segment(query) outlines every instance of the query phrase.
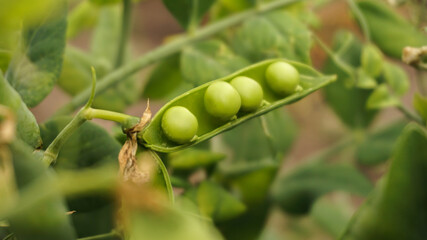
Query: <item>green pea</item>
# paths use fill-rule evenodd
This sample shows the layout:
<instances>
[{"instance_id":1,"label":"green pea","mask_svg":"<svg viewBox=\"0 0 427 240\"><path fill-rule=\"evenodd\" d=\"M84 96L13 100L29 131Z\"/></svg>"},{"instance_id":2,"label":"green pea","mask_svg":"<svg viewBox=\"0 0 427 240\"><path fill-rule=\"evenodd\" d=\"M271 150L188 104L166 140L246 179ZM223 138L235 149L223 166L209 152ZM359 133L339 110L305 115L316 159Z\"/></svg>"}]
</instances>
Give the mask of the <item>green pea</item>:
<instances>
[{"instance_id":1,"label":"green pea","mask_svg":"<svg viewBox=\"0 0 427 240\"><path fill-rule=\"evenodd\" d=\"M167 110L164 114L162 118L162 124L161 124L163 131L169 140L177 143L182 144L189 142L193 139L197 132L198 128L198 123L197 119L187 108L180 106L174 106Z\"/></svg>"},{"instance_id":2,"label":"green pea","mask_svg":"<svg viewBox=\"0 0 427 240\"><path fill-rule=\"evenodd\" d=\"M205 107L208 113L215 117L222 119L227 119L227 120L236 115L239 110L241 106L241 99L239 94L233 86L226 82L222 81L218 81L212 83L207 89L204 96L204 101Z\"/></svg>"},{"instance_id":3,"label":"green pea","mask_svg":"<svg viewBox=\"0 0 427 240\"><path fill-rule=\"evenodd\" d=\"M241 110L249 112L254 111L259 108L263 99L263 90L258 82L248 77L240 76L233 79L230 83L237 91L239 93L241 100Z\"/></svg>"},{"instance_id":4,"label":"green pea","mask_svg":"<svg viewBox=\"0 0 427 240\"><path fill-rule=\"evenodd\" d=\"M288 95L294 93L299 83L299 72L291 65L287 63L283 62L275 62L268 67L265 74L267 84L268 84L272 91L279 95L283 96Z\"/></svg>"}]
</instances>

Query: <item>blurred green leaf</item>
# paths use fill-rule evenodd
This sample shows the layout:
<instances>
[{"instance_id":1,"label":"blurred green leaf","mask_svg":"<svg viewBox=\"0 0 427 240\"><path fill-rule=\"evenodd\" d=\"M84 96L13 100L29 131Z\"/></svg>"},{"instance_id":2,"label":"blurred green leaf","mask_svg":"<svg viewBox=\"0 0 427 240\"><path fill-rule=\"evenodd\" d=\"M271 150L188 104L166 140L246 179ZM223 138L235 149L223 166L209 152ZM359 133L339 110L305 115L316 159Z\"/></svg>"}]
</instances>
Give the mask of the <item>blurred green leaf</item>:
<instances>
[{"instance_id":1,"label":"blurred green leaf","mask_svg":"<svg viewBox=\"0 0 427 240\"><path fill-rule=\"evenodd\" d=\"M189 82L196 86L202 85L204 83L218 78L223 77L250 64L246 59L235 55L228 47L226 44L219 40L208 40L185 48L182 52L180 61L182 74L184 80Z\"/></svg>"},{"instance_id":2,"label":"blurred green leaf","mask_svg":"<svg viewBox=\"0 0 427 240\"><path fill-rule=\"evenodd\" d=\"M398 121L386 127L381 129L370 135L357 147L356 154L357 159L359 163L366 165L373 165L381 163L389 159L394 148L395 143L397 139L400 135L403 129L407 122L402 121Z\"/></svg>"},{"instance_id":3,"label":"blurred green leaf","mask_svg":"<svg viewBox=\"0 0 427 240\"><path fill-rule=\"evenodd\" d=\"M386 84L380 84L372 93L368 99L367 103L366 104L367 108L372 109L379 109L398 106L400 105L400 103L399 99L394 96L389 90Z\"/></svg>"},{"instance_id":4,"label":"blurred green leaf","mask_svg":"<svg viewBox=\"0 0 427 240\"><path fill-rule=\"evenodd\" d=\"M231 131L224 133L223 136L224 141L233 153L233 162L231 167L239 167L238 164L247 166L248 163L261 161L263 159L273 159L279 162L290 148L297 135L298 127L292 118L290 114L286 112L282 109L278 109L266 114L260 118L253 119L244 124L240 125Z\"/></svg>"},{"instance_id":5,"label":"blurred green leaf","mask_svg":"<svg viewBox=\"0 0 427 240\"><path fill-rule=\"evenodd\" d=\"M199 186L197 193L197 201L201 214L208 217L212 218L215 222L227 220L235 217L243 213L246 209L245 205L241 202L235 197L229 193L219 185L213 182L203 181Z\"/></svg>"},{"instance_id":6,"label":"blurred green leaf","mask_svg":"<svg viewBox=\"0 0 427 240\"><path fill-rule=\"evenodd\" d=\"M310 212L310 215L316 223L320 225L323 229L334 237L334 239L338 238L340 235L346 228L351 218L351 207L349 202L338 201L337 199L331 198L329 196L325 196L320 198L314 203Z\"/></svg>"},{"instance_id":7,"label":"blurred green leaf","mask_svg":"<svg viewBox=\"0 0 427 240\"><path fill-rule=\"evenodd\" d=\"M67 24L66 19L67 9L67 5L64 0L60 0L62 8L45 16L41 24L33 26L27 26L28 22L24 22L24 27L22 35L22 42L19 51L13 56L12 61L6 74L6 78L21 96L24 102L30 107L34 107L39 103L49 94L59 77L61 70L65 45L65 37Z\"/></svg>"},{"instance_id":8,"label":"blurred green leaf","mask_svg":"<svg viewBox=\"0 0 427 240\"><path fill-rule=\"evenodd\" d=\"M163 0L163 3L169 11L180 24L184 28L186 29L197 26L200 21L204 15L209 9L216 0Z\"/></svg>"},{"instance_id":9,"label":"blurred green leaf","mask_svg":"<svg viewBox=\"0 0 427 240\"><path fill-rule=\"evenodd\" d=\"M194 86L184 81L180 69L180 55L176 54L167 58L159 63L152 71L149 76L147 82L143 91L143 97L155 100L156 99L170 99L181 94L186 91L192 88Z\"/></svg>"},{"instance_id":10,"label":"blurred green leaf","mask_svg":"<svg viewBox=\"0 0 427 240\"><path fill-rule=\"evenodd\" d=\"M225 154L213 152L208 150L204 150L192 148L188 148L181 151L175 152L169 154L169 165L175 169L184 170L190 170L215 164L225 158Z\"/></svg>"},{"instance_id":11,"label":"blurred green leaf","mask_svg":"<svg viewBox=\"0 0 427 240\"><path fill-rule=\"evenodd\" d=\"M357 4L365 18L368 24L372 39L381 50L388 55L400 59L403 48L407 46L420 47L427 44L427 36L415 28L414 25L407 21L383 2L375 0L359 0Z\"/></svg>"},{"instance_id":12,"label":"blurred green leaf","mask_svg":"<svg viewBox=\"0 0 427 240\"><path fill-rule=\"evenodd\" d=\"M68 24L66 35L68 39L76 37L79 33L96 25L99 14L99 8L94 6L91 2L93 1L81 1L77 6L73 8L71 12L69 12L67 20Z\"/></svg>"},{"instance_id":13,"label":"blurred green leaf","mask_svg":"<svg viewBox=\"0 0 427 240\"><path fill-rule=\"evenodd\" d=\"M362 51L361 60L362 67L365 73L369 76L374 78L378 77L381 73L383 69L383 56L381 52L375 45L372 44L368 44L363 47Z\"/></svg>"},{"instance_id":14,"label":"blurred green leaf","mask_svg":"<svg viewBox=\"0 0 427 240\"><path fill-rule=\"evenodd\" d=\"M6 79L3 78L3 74L0 70L0 104L8 107L14 112L16 119L16 127L17 137L35 149L40 147L42 144L39 127L36 120L34 116L22 100L20 95L9 84Z\"/></svg>"},{"instance_id":15,"label":"blurred green leaf","mask_svg":"<svg viewBox=\"0 0 427 240\"><path fill-rule=\"evenodd\" d=\"M276 11L263 16L257 16L245 22L242 27L237 30L236 34L232 38L231 42L234 50L239 54L250 60L251 62L255 62L271 58L283 57L292 60L300 61L304 63L310 64L311 60L309 52L311 47L311 34L308 28L296 18L286 12L280 11Z\"/></svg>"},{"instance_id":16,"label":"blurred green leaf","mask_svg":"<svg viewBox=\"0 0 427 240\"><path fill-rule=\"evenodd\" d=\"M419 94L420 93L415 93L413 101L413 105L415 109L426 122L427 119L427 97L424 97Z\"/></svg>"},{"instance_id":17,"label":"blurred green leaf","mask_svg":"<svg viewBox=\"0 0 427 240\"><path fill-rule=\"evenodd\" d=\"M425 129L415 123L411 123L405 128L394 149L392 160L389 170L378 186L354 216L345 232L340 239L345 240L375 240L379 239L398 240L398 239L419 240L424 239L427 234L426 224L427 214L427 192L425 187L427 168L427 135Z\"/></svg>"},{"instance_id":18,"label":"blurred green leaf","mask_svg":"<svg viewBox=\"0 0 427 240\"><path fill-rule=\"evenodd\" d=\"M66 213L67 209L64 205L62 198L57 192L33 205L30 211L19 211L19 208L16 208L15 212L9 220L11 230L18 239L27 239L38 240L55 239L72 240L76 238L73 228ZM24 143L16 140L9 146L12 153L16 184L21 194L36 181L43 180L43 187L49 189L53 189L55 181L57 180L50 170L43 164L41 160L32 155L33 149ZM20 199L20 204L26 200Z\"/></svg>"},{"instance_id":19,"label":"blurred green leaf","mask_svg":"<svg viewBox=\"0 0 427 240\"><path fill-rule=\"evenodd\" d=\"M316 199L325 194L334 191L343 191L359 195L366 196L372 189L372 185L367 178L360 173L357 169L350 165L338 164L313 163L299 168L287 175L279 178L273 187L272 192L273 200L286 212L293 215L302 215L308 213Z\"/></svg>"},{"instance_id":20,"label":"blurred green leaf","mask_svg":"<svg viewBox=\"0 0 427 240\"><path fill-rule=\"evenodd\" d=\"M376 79L370 76L365 72L363 68L358 68L357 71L356 87L364 89L372 89L376 87L377 85Z\"/></svg>"},{"instance_id":21,"label":"blurred green leaf","mask_svg":"<svg viewBox=\"0 0 427 240\"><path fill-rule=\"evenodd\" d=\"M409 79L407 74L399 65L386 62L385 62L383 71L384 77L384 78L393 91L400 96L404 95L409 89Z\"/></svg>"},{"instance_id":22,"label":"blurred green leaf","mask_svg":"<svg viewBox=\"0 0 427 240\"><path fill-rule=\"evenodd\" d=\"M88 1L94 4L96 4L100 6L106 5L110 5L119 3L123 0L90 0Z\"/></svg>"},{"instance_id":23,"label":"blurred green leaf","mask_svg":"<svg viewBox=\"0 0 427 240\"><path fill-rule=\"evenodd\" d=\"M327 86L323 89L326 100L328 104L334 111L343 123L352 128L363 128L369 126L376 115L377 111L366 109L366 102L372 90L354 88L347 86L347 82L350 77L337 66L333 63L332 59L328 59L323 70L326 73L337 74L339 80ZM334 49L342 60L356 69L361 65L360 59L362 46L361 42L350 32L344 31L336 33L334 40Z\"/></svg>"}]
</instances>

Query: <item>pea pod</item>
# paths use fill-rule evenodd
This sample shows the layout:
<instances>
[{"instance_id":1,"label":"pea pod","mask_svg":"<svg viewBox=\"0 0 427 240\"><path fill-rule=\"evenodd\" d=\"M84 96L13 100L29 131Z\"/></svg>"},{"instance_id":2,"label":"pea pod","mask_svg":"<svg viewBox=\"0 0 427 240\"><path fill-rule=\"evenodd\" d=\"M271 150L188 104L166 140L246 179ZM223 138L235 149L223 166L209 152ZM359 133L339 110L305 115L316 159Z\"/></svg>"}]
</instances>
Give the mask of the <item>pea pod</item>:
<instances>
[{"instance_id":1,"label":"pea pod","mask_svg":"<svg viewBox=\"0 0 427 240\"><path fill-rule=\"evenodd\" d=\"M234 127L250 119L266 113L281 106L295 102L335 80L336 76L325 76L315 70L307 65L300 63L283 59L270 59L244 68L232 74L217 80L228 82L238 76L245 76L253 79L259 83L263 90L264 96L264 104L256 110L252 112L239 111L235 118L228 121L214 117L207 112L204 103L204 97L206 90L214 81L209 82L193 89L177 97L161 108L148 126L138 136L139 143L144 145L148 148L161 152L173 152L193 145L208 139ZM182 106L188 109L198 119L198 124L197 137L188 143L182 144L175 143L169 140L163 132L161 125L163 114L169 109L175 106ZM265 76L266 69L273 63L279 61L287 62L296 68L300 75L300 85L302 90L286 96L285 97L275 94L266 83Z\"/></svg>"},{"instance_id":2,"label":"pea pod","mask_svg":"<svg viewBox=\"0 0 427 240\"><path fill-rule=\"evenodd\" d=\"M1 70L0 72L0 104L7 106L15 112L17 121L17 136L28 144L34 148L38 148L42 142L40 136L40 131L35 118L22 100L20 96L10 85L3 77Z\"/></svg>"}]
</instances>

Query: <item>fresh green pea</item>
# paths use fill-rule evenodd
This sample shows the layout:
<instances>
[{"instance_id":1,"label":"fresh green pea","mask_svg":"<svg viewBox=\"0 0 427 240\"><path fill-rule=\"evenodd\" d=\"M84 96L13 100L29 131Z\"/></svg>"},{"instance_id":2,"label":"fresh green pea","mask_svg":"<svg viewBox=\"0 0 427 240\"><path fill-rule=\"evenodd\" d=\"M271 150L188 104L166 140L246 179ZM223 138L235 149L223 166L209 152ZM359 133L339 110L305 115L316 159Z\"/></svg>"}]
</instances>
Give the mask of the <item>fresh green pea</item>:
<instances>
[{"instance_id":1,"label":"fresh green pea","mask_svg":"<svg viewBox=\"0 0 427 240\"><path fill-rule=\"evenodd\" d=\"M218 81L213 83L208 87L204 96L204 102L206 109L208 113L215 117L222 119L229 119L237 114L241 106L241 99L239 94L233 86L226 82L222 81Z\"/></svg>"},{"instance_id":2,"label":"fresh green pea","mask_svg":"<svg viewBox=\"0 0 427 240\"><path fill-rule=\"evenodd\" d=\"M201 142L230 129L250 119L266 113L284 105L298 101L300 99L335 80L335 76L325 76L309 66L304 64L284 59L271 59L251 65L225 77L209 82L188 91L172 100L162 107L143 131L138 134L138 142L148 148L160 152L174 152ZM300 81L294 88L294 94L286 96L282 96L273 91L269 85L266 78L266 69L276 62L282 62L292 66ZM194 135L186 132L177 133L175 137L180 139L177 141L166 133L165 124L166 120L165 113L176 107L185 107L197 120L197 138L193 139ZM263 105L253 104L254 107L252 111L244 111L245 100L242 96L250 89L249 84L245 84L245 89L240 94L236 83L230 84L234 79L243 76L249 78L256 82L261 89L262 97L253 95L253 97L262 99ZM177 117L170 117L171 125L178 124L171 120ZM230 99L222 102L222 98ZM186 141L180 141L182 137ZM217 97L221 100L216 99L213 95ZM217 107L222 105L222 109ZM215 105L216 101L220 102ZM238 111L240 107L242 111Z\"/></svg>"},{"instance_id":3,"label":"fresh green pea","mask_svg":"<svg viewBox=\"0 0 427 240\"><path fill-rule=\"evenodd\" d=\"M263 99L263 91L259 83L252 79L244 76L241 76L234 78L230 83L237 91L239 93L241 100L241 110L249 112L254 111L258 108L259 108Z\"/></svg>"},{"instance_id":4,"label":"fresh green pea","mask_svg":"<svg viewBox=\"0 0 427 240\"><path fill-rule=\"evenodd\" d=\"M281 96L285 96L294 93L300 81L299 76L299 72L291 65L285 62L279 61L281 62L276 62L270 65L267 69L265 75L267 83L272 90L277 94Z\"/></svg>"},{"instance_id":5,"label":"fresh green pea","mask_svg":"<svg viewBox=\"0 0 427 240\"><path fill-rule=\"evenodd\" d=\"M162 118L162 122L161 126L166 136L172 141L177 143L182 144L189 142L193 139L197 132L198 128L198 123L197 119L187 108L179 106L175 106L167 110L164 114Z\"/></svg>"}]
</instances>

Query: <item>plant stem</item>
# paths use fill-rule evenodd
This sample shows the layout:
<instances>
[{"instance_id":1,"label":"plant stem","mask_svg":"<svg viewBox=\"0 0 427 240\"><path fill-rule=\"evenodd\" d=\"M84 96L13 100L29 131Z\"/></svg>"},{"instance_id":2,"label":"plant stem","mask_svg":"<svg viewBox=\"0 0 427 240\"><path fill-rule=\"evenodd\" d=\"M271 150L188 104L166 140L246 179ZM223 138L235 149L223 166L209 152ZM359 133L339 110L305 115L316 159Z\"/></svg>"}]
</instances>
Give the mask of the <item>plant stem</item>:
<instances>
[{"instance_id":1,"label":"plant stem","mask_svg":"<svg viewBox=\"0 0 427 240\"><path fill-rule=\"evenodd\" d=\"M311 156L310 156L308 161L323 161L332 156L333 156L347 147L353 144L354 144L355 140L354 135L349 135L351 136L345 137L343 138L329 147L321 150L315 154Z\"/></svg>"},{"instance_id":2,"label":"plant stem","mask_svg":"<svg viewBox=\"0 0 427 240\"><path fill-rule=\"evenodd\" d=\"M354 1L355 0L347 0L347 2L351 10L352 10L359 22L363 33L367 41L367 42L371 42L371 37L368 24L363 14L360 9Z\"/></svg>"},{"instance_id":3,"label":"plant stem","mask_svg":"<svg viewBox=\"0 0 427 240\"><path fill-rule=\"evenodd\" d=\"M81 109L78 113L72 120L71 122L67 124L65 128L60 132L49 146L44 153L44 154L42 161L47 165L45 166L50 166L51 163L55 161L59 153L59 151L68 139L86 120L83 113L85 109Z\"/></svg>"},{"instance_id":4,"label":"plant stem","mask_svg":"<svg viewBox=\"0 0 427 240\"><path fill-rule=\"evenodd\" d=\"M337 66L349 76L353 79L355 74L352 67L341 59L341 58L330 49L317 35L313 34L312 33L313 38L318 42L320 46L326 53Z\"/></svg>"},{"instance_id":5,"label":"plant stem","mask_svg":"<svg viewBox=\"0 0 427 240\"><path fill-rule=\"evenodd\" d=\"M396 108L399 110L409 119L414 121L423 126L424 126L424 123L422 119L417 115L412 112L402 104L401 104Z\"/></svg>"},{"instance_id":6,"label":"plant stem","mask_svg":"<svg viewBox=\"0 0 427 240\"><path fill-rule=\"evenodd\" d=\"M274 141L272 136L268 127L267 121L265 117L266 116L260 116L260 118L259 118L263 131L268 143L270 150L271 153L274 160L277 160L278 156L276 149L274 145Z\"/></svg>"},{"instance_id":7,"label":"plant stem","mask_svg":"<svg viewBox=\"0 0 427 240\"><path fill-rule=\"evenodd\" d=\"M163 162L160 158L156 152L150 150L151 155L155 158L158 164L163 175L166 186L167 191L169 199L172 205L175 203L173 189L172 184L170 179L169 174L166 167Z\"/></svg>"},{"instance_id":8,"label":"plant stem","mask_svg":"<svg viewBox=\"0 0 427 240\"><path fill-rule=\"evenodd\" d=\"M149 52L132 62L123 65L106 76L100 81L96 90L98 94L103 92L110 87L116 84L120 81L134 74L145 67L162 59L176 53L186 46L204 39L213 35L227 28L240 23L254 16L268 12L278 8L305 0L278 0L259 7L242 12L223 19L200 29L194 32L194 34L186 34L176 39ZM90 89L88 88L75 96L71 101L60 109L55 115L68 114L70 113L83 104L90 94Z\"/></svg>"},{"instance_id":9,"label":"plant stem","mask_svg":"<svg viewBox=\"0 0 427 240\"><path fill-rule=\"evenodd\" d=\"M80 238L76 239L79 240L98 240L107 239L111 239L111 237L120 237L120 233L119 235L116 231L111 231L113 232L102 234L96 235L88 237Z\"/></svg>"},{"instance_id":10,"label":"plant stem","mask_svg":"<svg viewBox=\"0 0 427 240\"><path fill-rule=\"evenodd\" d=\"M90 108L89 108L84 111L84 117L88 120L95 118L113 121L123 124L124 123L130 119L134 119L139 122L139 118L125 114L106 110Z\"/></svg>"},{"instance_id":11,"label":"plant stem","mask_svg":"<svg viewBox=\"0 0 427 240\"><path fill-rule=\"evenodd\" d=\"M122 22L121 29L121 33L118 46L115 65L114 66L115 69L119 67L123 64L126 49L126 45L128 41L130 33L131 27L131 20L132 12L131 10L132 4L131 0L123 0Z\"/></svg>"}]
</instances>

